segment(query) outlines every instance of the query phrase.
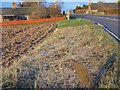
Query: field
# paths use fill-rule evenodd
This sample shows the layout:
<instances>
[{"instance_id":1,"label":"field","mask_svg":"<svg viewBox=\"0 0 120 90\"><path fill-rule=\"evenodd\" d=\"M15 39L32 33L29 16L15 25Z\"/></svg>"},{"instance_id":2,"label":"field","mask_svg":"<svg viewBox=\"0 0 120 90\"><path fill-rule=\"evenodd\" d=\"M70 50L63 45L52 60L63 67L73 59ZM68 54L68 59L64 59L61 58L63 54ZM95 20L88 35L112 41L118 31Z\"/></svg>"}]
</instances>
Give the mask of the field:
<instances>
[{"instance_id":1,"label":"field","mask_svg":"<svg viewBox=\"0 0 120 90\"><path fill-rule=\"evenodd\" d=\"M2 54L4 58L2 62L6 62L3 64L5 64L10 61L13 61L12 65L8 67L2 68L2 82L1 86L4 88L60 88L71 88L92 87L111 88L115 88L119 86L118 77L118 58L119 54L118 51L118 47L119 43L106 32L99 26L89 21L87 21L83 19L71 19L73 20L69 20L59 21L55 23L57 24L37 24L33 25L15 26L3 27L4 32L3 33L3 48L6 48L5 49ZM11 54L4 54L9 52L5 50L7 49L13 50L11 52ZM12 57L16 55L15 53L21 57L9 58L7 57ZM45 34L45 39L43 40L40 38L44 36ZM53 33L49 34L50 30ZM26 53L24 51L27 49ZM18 32L19 34L15 33ZM8 47L11 46L10 48ZM22 47L20 48L17 47ZM22 54L20 53L23 52Z\"/></svg>"},{"instance_id":2,"label":"field","mask_svg":"<svg viewBox=\"0 0 120 90\"><path fill-rule=\"evenodd\" d=\"M1 29L3 29L2 34L2 57L3 61L1 62L3 66L4 65L8 65L12 63L13 61L19 57L21 57L21 56L26 54L26 53L30 51L28 50L34 49L35 45L42 42L46 37L47 36L52 32L55 30L56 26L56 24L41 24L39 25L21 25L17 26L19 25L13 26L6 26Z\"/></svg>"}]
</instances>

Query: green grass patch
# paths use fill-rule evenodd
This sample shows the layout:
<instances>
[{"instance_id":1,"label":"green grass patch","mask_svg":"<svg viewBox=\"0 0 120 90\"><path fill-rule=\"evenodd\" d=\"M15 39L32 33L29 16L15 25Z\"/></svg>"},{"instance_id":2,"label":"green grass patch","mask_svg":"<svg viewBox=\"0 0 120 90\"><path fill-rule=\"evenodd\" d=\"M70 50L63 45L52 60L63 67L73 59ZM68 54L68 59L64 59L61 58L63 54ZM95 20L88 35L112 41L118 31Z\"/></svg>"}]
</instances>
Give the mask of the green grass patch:
<instances>
[{"instance_id":1,"label":"green grass patch","mask_svg":"<svg viewBox=\"0 0 120 90\"><path fill-rule=\"evenodd\" d=\"M56 22L58 23L58 27L60 28L69 27L69 26L73 27L85 25L89 25L93 23L84 19L71 19L69 20L65 20Z\"/></svg>"},{"instance_id":2,"label":"green grass patch","mask_svg":"<svg viewBox=\"0 0 120 90\"><path fill-rule=\"evenodd\" d=\"M98 43L98 44L107 45L111 45L114 47L110 49L115 53L117 52L118 48L118 42L115 40L117 39L115 39L110 35L101 27L100 26L95 24L92 22L91 21L79 18L80 19L74 19L59 21L57 22L58 26L58 28L59 28L74 27L87 25L90 29L91 33L92 33L90 37L92 37L94 41ZM102 39L100 40L98 40L98 38L95 37L99 37L99 39ZM89 31L88 32L89 34Z\"/></svg>"}]
</instances>

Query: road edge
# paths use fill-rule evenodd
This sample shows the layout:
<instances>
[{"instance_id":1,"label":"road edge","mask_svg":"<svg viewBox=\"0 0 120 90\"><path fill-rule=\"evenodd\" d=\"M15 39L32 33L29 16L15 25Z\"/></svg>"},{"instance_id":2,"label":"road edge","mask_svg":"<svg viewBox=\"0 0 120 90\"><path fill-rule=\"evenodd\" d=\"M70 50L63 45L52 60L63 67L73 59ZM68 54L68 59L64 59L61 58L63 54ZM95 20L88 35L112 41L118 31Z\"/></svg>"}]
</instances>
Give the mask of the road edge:
<instances>
[{"instance_id":1,"label":"road edge","mask_svg":"<svg viewBox=\"0 0 120 90\"><path fill-rule=\"evenodd\" d=\"M90 21L102 27L104 30L107 31L112 37L115 38L118 42L120 42L120 38L113 33L103 25L101 24L92 20L89 20ZM87 19L88 20L88 19Z\"/></svg>"}]
</instances>

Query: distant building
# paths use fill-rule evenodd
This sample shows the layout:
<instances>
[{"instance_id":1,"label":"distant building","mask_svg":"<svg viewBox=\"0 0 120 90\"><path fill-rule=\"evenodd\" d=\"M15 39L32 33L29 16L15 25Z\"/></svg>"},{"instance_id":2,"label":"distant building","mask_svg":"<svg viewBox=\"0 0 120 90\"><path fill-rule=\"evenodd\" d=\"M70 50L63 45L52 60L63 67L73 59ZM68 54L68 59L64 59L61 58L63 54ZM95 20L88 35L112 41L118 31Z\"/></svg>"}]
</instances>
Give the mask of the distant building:
<instances>
[{"instance_id":1,"label":"distant building","mask_svg":"<svg viewBox=\"0 0 120 90\"><path fill-rule=\"evenodd\" d=\"M10 21L21 20L35 19L34 18L36 19L36 17L39 18L45 18L49 17L47 18L58 16L62 16L61 11L61 9L57 8L56 1L54 4L54 8L52 7L49 8L49 7L42 6L38 8L37 6L37 8L35 7L29 6L29 4L27 5L26 3L22 3L22 2L17 5L16 4L14 1L12 4L12 7L10 8L0 8L0 22ZM35 9L35 13L34 11Z\"/></svg>"},{"instance_id":2,"label":"distant building","mask_svg":"<svg viewBox=\"0 0 120 90\"><path fill-rule=\"evenodd\" d=\"M100 2L102 3L92 3L91 6L91 11L93 14L97 12L101 12L105 10L107 10L118 9L119 8L117 4L115 3L104 3ZM104 15L104 12L103 13Z\"/></svg>"},{"instance_id":3,"label":"distant building","mask_svg":"<svg viewBox=\"0 0 120 90\"><path fill-rule=\"evenodd\" d=\"M119 8L117 4L113 3L92 3L91 5L91 9L94 10L99 10L112 9L118 9Z\"/></svg>"},{"instance_id":4,"label":"distant building","mask_svg":"<svg viewBox=\"0 0 120 90\"><path fill-rule=\"evenodd\" d=\"M115 9L119 9L118 5L115 3L105 3L100 2L96 3L91 3L90 8L91 6L91 13L93 14L101 11ZM84 10L86 9L77 9L79 10L75 10L75 13L85 14L89 14L89 9Z\"/></svg>"},{"instance_id":5,"label":"distant building","mask_svg":"<svg viewBox=\"0 0 120 90\"><path fill-rule=\"evenodd\" d=\"M15 4L13 1L12 6L11 8L0 8L0 21L4 21L2 22L7 21L20 20L28 20L29 18L29 12L28 12L30 8L20 7L16 7L16 2Z\"/></svg>"},{"instance_id":6,"label":"distant building","mask_svg":"<svg viewBox=\"0 0 120 90\"><path fill-rule=\"evenodd\" d=\"M78 9L74 11L74 13L79 14L88 14L88 10L82 9Z\"/></svg>"},{"instance_id":7,"label":"distant building","mask_svg":"<svg viewBox=\"0 0 120 90\"><path fill-rule=\"evenodd\" d=\"M1 11L0 14L2 21L7 21L20 20L28 20L29 18L28 19L29 15L28 10L30 8L13 8L15 9L11 8L3 8L1 9L2 13Z\"/></svg>"}]
</instances>

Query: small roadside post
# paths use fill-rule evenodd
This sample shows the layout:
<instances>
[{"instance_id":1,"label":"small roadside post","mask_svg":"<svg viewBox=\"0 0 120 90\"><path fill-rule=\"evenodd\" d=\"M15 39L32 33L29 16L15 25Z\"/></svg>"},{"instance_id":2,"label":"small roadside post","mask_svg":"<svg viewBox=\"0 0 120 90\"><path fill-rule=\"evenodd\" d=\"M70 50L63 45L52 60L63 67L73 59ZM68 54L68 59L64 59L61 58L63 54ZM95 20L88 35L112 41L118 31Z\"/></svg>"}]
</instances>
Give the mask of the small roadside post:
<instances>
[{"instance_id":1,"label":"small roadside post","mask_svg":"<svg viewBox=\"0 0 120 90\"><path fill-rule=\"evenodd\" d=\"M63 11L63 15L65 16L65 11Z\"/></svg>"},{"instance_id":2,"label":"small roadside post","mask_svg":"<svg viewBox=\"0 0 120 90\"><path fill-rule=\"evenodd\" d=\"M66 13L67 12L63 11L63 15L66 19Z\"/></svg>"},{"instance_id":3,"label":"small roadside post","mask_svg":"<svg viewBox=\"0 0 120 90\"><path fill-rule=\"evenodd\" d=\"M66 17L69 21L70 17L70 13L71 12L67 11L66 16Z\"/></svg>"}]
</instances>

